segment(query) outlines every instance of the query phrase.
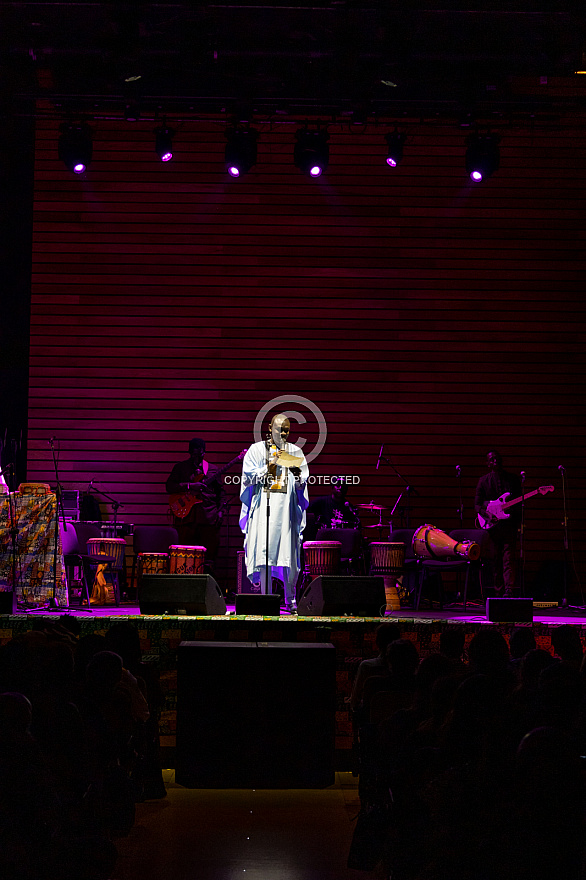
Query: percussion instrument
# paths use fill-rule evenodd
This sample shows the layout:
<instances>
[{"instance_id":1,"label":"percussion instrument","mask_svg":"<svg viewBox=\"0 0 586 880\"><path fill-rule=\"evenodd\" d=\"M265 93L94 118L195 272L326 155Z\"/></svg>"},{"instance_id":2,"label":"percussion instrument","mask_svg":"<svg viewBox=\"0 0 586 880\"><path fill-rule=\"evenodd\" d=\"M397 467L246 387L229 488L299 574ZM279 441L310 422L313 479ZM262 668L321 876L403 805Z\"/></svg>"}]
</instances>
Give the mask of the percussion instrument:
<instances>
[{"instance_id":1,"label":"percussion instrument","mask_svg":"<svg viewBox=\"0 0 586 880\"><path fill-rule=\"evenodd\" d=\"M18 490L21 495L27 495L42 496L51 493L51 488L49 484L28 482L24 482L19 485Z\"/></svg>"},{"instance_id":2,"label":"percussion instrument","mask_svg":"<svg viewBox=\"0 0 586 880\"><path fill-rule=\"evenodd\" d=\"M122 570L124 566L126 543L124 539L120 538L112 538L100 537L98 538L92 538L88 539L87 544L88 555L95 558L98 562L100 556L112 556L116 559L112 564L112 568L116 570Z\"/></svg>"},{"instance_id":3,"label":"percussion instrument","mask_svg":"<svg viewBox=\"0 0 586 880\"><path fill-rule=\"evenodd\" d=\"M368 510L372 510L381 511L389 508L374 504L374 501L369 503L356 505L356 507L361 509Z\"/></svg>"},{"instance_id":4,"label":"percussion instrument","mask_svg":"<svg viewBox=\"0 0 586 880\"><path fill-rule=\"evenodd\" d=\"M342 546L341 542L335 541L308 541L303 544L305 555L305 564L306 568L313 577L324 575L336 574L340 565L341 551Z\"/></svg>"},{"instance_id":5,"label":"percussion instrument","mask_svg":"<svg viewBox=\"0 0 586 880\"><path fill-rule=\"evenodd\" d=\"M137 583L140 585L143 574L163 574L168 572L169 568L169 554L165 553L158 553L145 552L137 554Z\"/></svg>"},{"instance_id":6,"label":"percussion instrument","mask_svg":"<svg viewBox=\"0 0 586 880\"><path fill-rule=\"evenodd\" d=\"M186 545L171 545L169 549L170 558L169 561L169 574L203 574L206 548L202 546Z\"/></svg>"},{"instance_id":7,"label":"percussion instrument","mask_svg":"<svg viewBox=\"0 0 586 880\"><path fill-rule=\"evenodd\" d=\"M372 542L370 546L371 558L370 575L383 574L386 602L386 608L388 612L400 610L400 600L396 584L398 575L403 568L405 552L405 547L404 543L382 542Z\"/></svg>"},{"instance_id":8,"label":"percussion instrument","mask_svg":"<svg viewBox=\"0 0 586 880\"><path fill-rule=\"evenodd\" d=\"M404 562L405 550L405 545L402 543L380 542L371 542L370 547L371 559L370 570L372 574L393 574L401 571Z\"/></svg>"},{"instance_id":9,"label":"percussion instrument","mask_svg":"<svg viewBox=\"0 0 586 880\"><path fill-rule=\"evenodd\" d=\"M476 542L470 541L458 542L436 527L430 524L425 524L416 529L412 541L413 550L416 556L436 560L446 559L451 557L458 556L473 562L480 558L480 547Z\"/></svg>"}]
</instances>

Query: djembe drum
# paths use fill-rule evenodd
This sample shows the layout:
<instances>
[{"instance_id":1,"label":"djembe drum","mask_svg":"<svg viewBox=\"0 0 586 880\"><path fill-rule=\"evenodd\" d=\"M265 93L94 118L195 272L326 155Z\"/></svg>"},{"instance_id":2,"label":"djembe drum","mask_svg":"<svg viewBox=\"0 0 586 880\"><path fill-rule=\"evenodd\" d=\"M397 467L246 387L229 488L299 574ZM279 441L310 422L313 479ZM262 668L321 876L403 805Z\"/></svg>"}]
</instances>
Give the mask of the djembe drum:
<instances>
[{"instance_id":1,"label":"djembe drum","mask_svg":"<svg viewBox=\"0 0 586 880\"><path fill-rule=\"evenodd\" d=\"M124 568L126 543L124 539L99 537L88 539L87 544L88 555L100 563L100 558L104 558L104 563L98 565L91 596L91 601L95 604L106 604L109 599L105 574L109 564L112 580L113 601L118 605L120 601L120 592L118 578L118 572Z\"/></svg>"},{"instance_id":2,"label":"djembe drum","mask_svg":"<svg viewBox=\"0 0 586 880\"><path fill-rule=\"evenodd\" d=\"M182 545L171 545L169 549L169 574L203 574L206 548L202 546Z\"/></svg>"},{"instance_id":3,"label":"djembe drum","mask_svg":"<svg viewBox=\"0 0 586 880\"><path fill-rule=\"evenodd\" d=\"M160 574L167 573L169 569L169 554L165 553L158 553L144 552L137 555L137 584L139 591L141 586L142 576L145 574Z\"/></svg>"},{"instance_id":4,"label":"djembe drum","mask_svg":"<svg viewBox=\"0 0 586 880\"><path fill-rule=\"evenodd\" d=\"M400 601L397 589L397 579L403 568L405 552L405 547L404 543L384 542L371 542L370 547L371 559L369 575L383 575L386 600L386 611L392 611L400 610Z\"/></svg>"},{"instance_id":5,"label":"djembe drum","mask_svg":"<svg viewBox=\"0 0 586 880\"><path fill-rule=\"evenodd\" d=\"M342 546L341 542L333 541L308 541L303 544L305 556L305 568L313 578L322 575L331 575L337 573L340 565L341 551Z\"/></svg>"},{"instance_id":6,"label":"djembe drum","mask_svg":"<svg viewBox=\"0 0 586 880\"><path fill-rule=\"evenodd\" d=\"M430 524L424 524L414 531L412 543L413 551L417 556L434 560L446 559L452 557L459 556L473 562L480 558L481 550L480 545L473 541L457 541L438 528Z\"/></svg>"}]
</instances>

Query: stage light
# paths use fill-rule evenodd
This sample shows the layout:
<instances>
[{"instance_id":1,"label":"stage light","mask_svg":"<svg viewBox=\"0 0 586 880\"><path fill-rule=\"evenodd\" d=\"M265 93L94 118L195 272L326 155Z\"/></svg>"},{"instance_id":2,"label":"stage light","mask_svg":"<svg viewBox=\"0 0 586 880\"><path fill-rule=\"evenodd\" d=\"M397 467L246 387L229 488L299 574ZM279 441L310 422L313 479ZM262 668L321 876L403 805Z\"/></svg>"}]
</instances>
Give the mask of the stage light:
<instances>
[{"instance_id":1,"label":"stage light","mask_svg":"<svg viewBox=\"0 0 586 880\"><path fill-rule=\"evenodd\" d=\"M306 174L314 178L319 177L327 169L329 162L329 148L327 144L330 135L325 130L309 130L306 128L297 130L296 135L297 142L294 149L294 161L296 166Z\"/></svg>"},{"instance_id":2,"label":"stage light","mask_svg":"<svg viewBox=\"0 0 586 880\"><path fill-rule=\"evenodd\" d=\"M172 141L175 131L164 124L154 130L155 136L155 150L162 162L167 162L171 160L173 156Z\"/></svg>"},{"instance_id":3,"label":"stage light","mask_svg":"<svg viewBox=\"0 0 586 880\"><path fill-rule=\"evenodd\" d=\"M466 155L466 170L471 180L478 182L489 178L499 168L500 154L499 148L500 136L491 134L474 134L468 137Z\"/></svg>"},{"instance_id":4,"label":"stage light","mask_svg":"<svg viewBox=\"0 0 586 880\"><path fill-rule=\"evenodd\" d=\"M387 142L387 155L386 162L389 167L396 167L401 161L403 157L403 146L406 139L406 135L396 130L388 133L384 136Z\"/></svg>"},{"instance_id":5,"label":"stage light","mask_svg":"<svg viewBox=\"0 0 586 880\"><path fill-rule=\"evenodd\" d=\"M92 156L92 133L90 127L85 123L63 123L60 127L60 134L58 146L59 157L68 169L77 174L83 173L90 163Z\"/></svg>"},{"instance_id":6,"label":"stage light","mask_svg":"<svg viewBox=\"0 0 586 880\"><path fill-rule=\"evenodd\" d=\"M258 131L248 128L229 128L226 132L225 164L229 175L236 178L245 174L256 164Z\"/></svg>"}]
</instances>

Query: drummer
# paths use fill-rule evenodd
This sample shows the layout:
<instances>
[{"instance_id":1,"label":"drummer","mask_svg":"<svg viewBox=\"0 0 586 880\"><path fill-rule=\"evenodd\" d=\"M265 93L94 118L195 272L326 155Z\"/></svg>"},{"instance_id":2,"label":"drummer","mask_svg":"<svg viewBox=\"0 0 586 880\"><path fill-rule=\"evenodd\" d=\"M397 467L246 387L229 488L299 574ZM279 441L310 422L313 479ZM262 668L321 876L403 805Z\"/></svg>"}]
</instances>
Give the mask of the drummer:
<instances>
[{"instance_id":1,"label":"drummer","mask_svg":"<svg viewBox=\"0 0 586 880\"><path fill-rule=\"evenodd\" d=\"M354 508L347 499L348 486L343 477L332 477L332 491L330 495L320 496L311 501L308 507L308 521L313 523L313 530L315 534L310 535L306 528L304 538L310 540L314 538L320 528L360 528L360 520ZM310 513L313 518L309 518Z\"/></svg>"}]
</instances>

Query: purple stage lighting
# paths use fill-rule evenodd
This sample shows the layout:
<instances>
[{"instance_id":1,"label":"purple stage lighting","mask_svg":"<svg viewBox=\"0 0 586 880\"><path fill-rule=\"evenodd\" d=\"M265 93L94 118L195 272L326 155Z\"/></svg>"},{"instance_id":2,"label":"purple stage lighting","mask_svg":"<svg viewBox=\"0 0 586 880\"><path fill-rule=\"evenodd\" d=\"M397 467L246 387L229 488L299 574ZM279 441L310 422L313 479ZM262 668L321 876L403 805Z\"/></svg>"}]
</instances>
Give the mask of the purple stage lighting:
<instances>
[{"instance_id":1,"label":"purple stage lighting","mask_svg":"<svg viewBox=\"0 0 586 880\"><path fill-rule=\"evenodd\" d=\"M483 178L483 177L482 173L478 170L473 170L470 174L470 178L475 181L480 182Z\"/></svg>"},{"instance_id":2,"label":"purple stage lighting","mask_svg":"<svg viewBox=\"0 0 586 880\"><path fill-rule=\"evenodd\" d=\"M226 139L225 158L226 170L231 177L236 178L243 176L256 164L257 156L257 147L258 133L255 129L238 127L231 127L226 130Z\"/></svg>"},{"instance_id":3,"label":"purple stage lighting","mask_svg":"<svg viewBox=\"0 0 586 880\"><path fill-rule=\"evenodd\" d=\"M471 180L475 182L485 181L499 168L500 158L499 146L500 136L492 133L482 134L475 132L467 139L466 159L465 166Z\"/></svg>"},{"instance_id":4,"label":"purple stage lighting","mask_svg":"<svg viewBox=\"0 0 586 880\"><path fill-rule=\"evenodd\" d=\"M172 139L176 131L164 124L154 130L155 138L155 150L157 154L162 162L168 162L173 158Z\"/></svg>"},{"instance_id":5,"label":"purple stage lighting","mask_svg":"<svg viewBox=\"0 0 586 880\"><path fill-rule=\"evenodd\" d=\"M327 169L329 162L329 148L327 142L329 135L327 131L319 129L310 131L307 127L296 131L296 144L294 150L294 164L307 175L315 179L321 176Z\"/></svg>"},{"instance_id":6,"label":"purple stage lighting","mask_svg":"<svg viewBox=\"0 0 586 880\"><path fill-rule=\"evenodd\" d=\"M86 171L92 159L92 132L89 126L83 122L67 122L60 125L60 134L58 146L59 157L68 169L76 174L80 174Z\"/></svg>"},{"instance_id":7,"label":"purple stage lighting","mask_svg":"<svg viewBox=\"0 0 586 880\"><path fill-rule=\"evenodd\" d=\"M389 156L386 160L387 164L391 167L396 167L397 165L397 163L394 158L393 158Z\"/></svg>"},{"instance_id":8,"label":"purple stage lighting","mask_svg":"<svg viewBox=\"0 0 586 880\"><path fill-rule=\"evenodd\" d=\"M405 134L396 130L388 133L384 136L387 143L387 153L386 162L389 167L395 168L402 161L403 155L403 148L406 138Z\"/></svg>"},{"instance_id":9,"label":"purple stage lighting","mask_svg":"<svg viewBox=\"0 0 586 880\"><path fill-rule=\"evenodd\" d=\"M74 164L73 169L74 173L78 174L83 173L86 169L86 167L84 163L81 162Z\"/></svg>"},{"instance_id":10,"label":"purple stage lighting","mask_svg":"<svg viewBox=\"0 0 586 880\"><path fill-rule=\"evenodd\" d=\"M229 175L236 178L240 176L240 172L239 168L234 165L230 165L227 170L228 170Z\"/></svg>"}]
</instances>

